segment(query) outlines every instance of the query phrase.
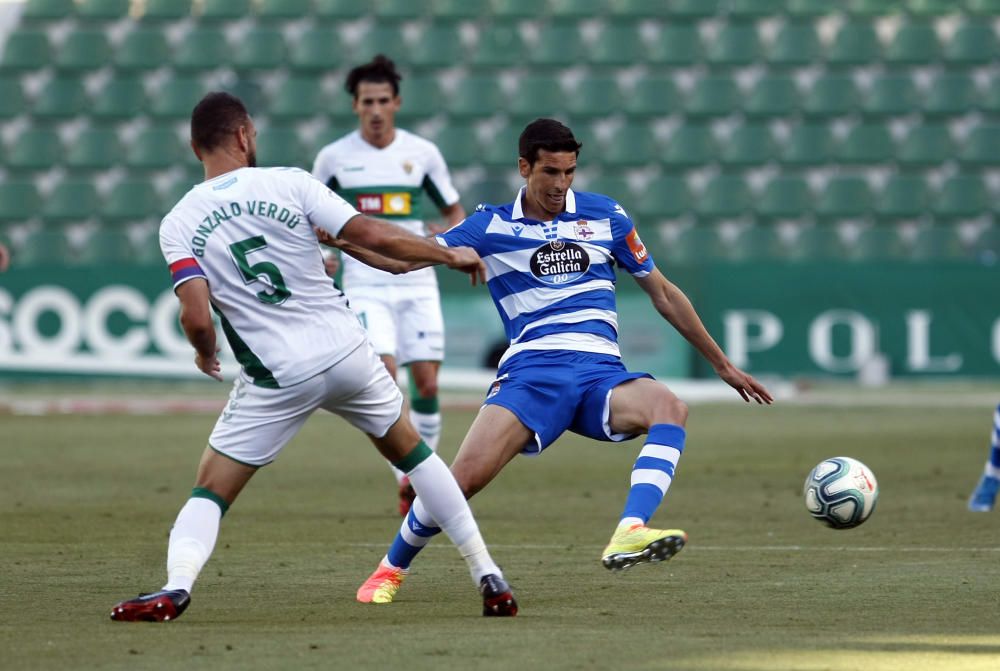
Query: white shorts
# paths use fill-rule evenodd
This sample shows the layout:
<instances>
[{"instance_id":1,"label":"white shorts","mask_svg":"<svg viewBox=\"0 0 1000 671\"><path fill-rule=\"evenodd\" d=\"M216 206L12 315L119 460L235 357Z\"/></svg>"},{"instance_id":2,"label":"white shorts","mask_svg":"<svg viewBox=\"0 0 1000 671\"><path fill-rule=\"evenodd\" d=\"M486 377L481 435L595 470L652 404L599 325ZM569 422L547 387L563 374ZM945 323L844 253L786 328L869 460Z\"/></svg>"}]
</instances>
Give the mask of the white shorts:
<instances>
[{"instance_id":1,"label":"white shorts","mask_svg":"<svg viewBox=\"0 0 1000 671\"><path fill-rule=\"evenodd\" d=\"M378 354L393 356L401 366L416 361L442 361L444 356L444 329L438 289L434 286L356 286L345 290L351 306L367 329L369 337Z\"/></svg>"},{"instance_id":2,"label":"white shorts","mask_svg":"<svg viewBox=\"0 0 1000 671\"><path fill-rule=\"evenodd\" d=\"M375 437L383 437L400 416L403 402L401 393L370 344L365 343L330 368L302 382L286 388L272 389L255 386L241 375L235 382L226 406L216 423L209 440L210 447L233 460L252 466L263 466L273 461L314 411L320 408L341 416L353 426Z\"/></svg>"}]
</instances>

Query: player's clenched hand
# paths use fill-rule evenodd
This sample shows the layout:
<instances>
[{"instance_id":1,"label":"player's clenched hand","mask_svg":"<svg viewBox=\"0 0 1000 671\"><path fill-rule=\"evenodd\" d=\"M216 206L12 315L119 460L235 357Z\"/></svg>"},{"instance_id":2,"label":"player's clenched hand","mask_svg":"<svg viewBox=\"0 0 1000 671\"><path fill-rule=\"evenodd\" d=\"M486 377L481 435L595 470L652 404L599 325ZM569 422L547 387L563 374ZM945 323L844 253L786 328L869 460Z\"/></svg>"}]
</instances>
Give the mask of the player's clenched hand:
<instances>
[{"instance_id":1,"label":"player's clenched hand","mask_svg":"<svg viewBox=\"0 0 1000 671\"><path fill-rule=\"evenodd\" d=\"M218 347L213 355L205 357L201 353L197 353L195 359L196 366L205 374L219 381L224 381L221 372L221 364L217 356L220 350Z\"/></svg>"},{"instance_id":2,"label":"player's clenched hand","mask_svg":"<svg viewBox=\"0 0 1000 671\"><path fill-rule=\"evenodd\" d=\"M727 363L723 368L717 370L718 376L735 389L747 403L752 399L761 404L771 404L774 400L769 391L763 385L750 375L735 367L731 363Z\"/></svg>"},{"instance_id":3,"label":"player's clenched hand","mask_svg":"<svg viewBox=\"0 0 1000 671\"><path fill-rule=\"evenodd\" d=\"M485 265L475 250L469 247L456 247L451 249L451 259L447 264L449 268L461 271L470 275L472 285L476 285L479 282L485 282Z\"/></svg>"},{"instance_id":4,"label":"player's clenched hand","mask_svg":"<svg viewBox=\"0 0 1000 671\"><path fill-rule=\"evenodd\" d=\"M323 245L335 248L342 248L346 242L340 238L331 235L326 231L317 227L315 230L318 242Z\"/></svg>"}]
</instances>

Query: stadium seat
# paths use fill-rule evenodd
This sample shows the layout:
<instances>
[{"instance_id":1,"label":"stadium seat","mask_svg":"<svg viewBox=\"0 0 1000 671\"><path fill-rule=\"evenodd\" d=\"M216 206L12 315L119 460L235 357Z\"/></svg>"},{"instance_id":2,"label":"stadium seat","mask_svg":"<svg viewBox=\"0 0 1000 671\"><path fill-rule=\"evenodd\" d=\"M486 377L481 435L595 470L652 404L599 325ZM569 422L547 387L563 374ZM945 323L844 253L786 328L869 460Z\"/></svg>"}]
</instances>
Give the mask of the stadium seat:
<instances>
[{"instance_id":1,"label":"stadium seat","mask_svg":"<svg viewBox=\"0 0 1000 671\"><path fill-rule=\"evenodd\" d=\"M749 65L760 59L761 49L755 23L727 23L720 31L713 42L709 45L706 56L707 62L713 66L724 66L737 67Z\"/></svg>"},{"instance_id":2,"label":"stadium seat","mask_svg":"<svg viewBox=\"0 0 1000 671\"><path fill-rule=\"evenodd\" d=\"M922 110L925 115L933 117L954 116L964 115L977 107L977 95L975 83L970 75L962 72L942 72L932 80L928 91L923 100Z\"/></svg>"},{"instance_id":3,"label":"stadium seat","mask_svg":"<svg viewBox=\"0 0 1000 671\"><path fill-rule=\"evenodd\" d=\"M750 210L752 199L749 187L741 176L732 174L720 174L711 179L706 185L703 191L695 201L695 212L700 219L711 220L738 218Z\"/></svg>"},{"instance_id":4,"label":"stadium seat","mask_svg":"<svg viewBox=\"0 0 1000 671\"><path fill-rule=\"evenodd\" d=\"M786 141L782 143L781 162L790 166L812 166L821 165L831 162L833 158L833 137L829 127L823 124L806 122L792 128Z\"/></svg>"},{"instance_id":5,"label":"stadium seat","mask_svg":"<svg viewBox=\"0 0 1000 671\"><path fill-rule=\"evenodd\" d=\"M966 0L965 5L965 10L971 14L992 17L1000 14L1000 0Z\"/></svg>"},{"instance_id":6,"label":"stadium seat","mask_svg":"<svg viewBox=\"0 0 1000 671\"><path fill-rule=\"evenodd\" d=\"M936 219L942 220L963 219L976 217L989 211L990 198L985 184L979 176L973 175L956 175L947 179L933 199L931 209Z\"/></svg>"},{"instance_id":7,"label":"stadium seat","mask_svg":"<svg viewBox=\"0 0 1000 671\"><path fill-rule=\"evenodd\" d=\"M906 9L911 15L923 17L938 17L958 13L963 9L952 0L909 0L906 4Z\"/></svg>"},{"instance_id":8,"label":"stadium seat","mask_svg":"<svg viewBox=\"0 0 1000 671\"><path fill-rule=\"evenodd\" d=\"M531 65L549 68L564 68L586 61L588 48L581 38L576 22L559 21L546 23L540 27L537 43L527 54L528 61Z\"/></svg>"},{"instance_id":9,"label":"stadium seat","mask_svg":"<svg viewBox=\"0 0 1000 671\"><path fill-rule=\"evenodd\" d=\"M928 211L929 195L927 184L921 176L915 175L893 175L887 182L878 196L874 211L877 218L883 220L917 219L921 217Z\"/></svg>"},{"instance_id":10,"label":"stadium seat","mask_svg":"<svg viewBox=\"0 0 1000 671\"><path fill-rule=\"evenodd\" d=\"M103 30L90 28L76 29L68 35L59 50L56 59L56 64L59 69L69 71L97 70L110 62L111 52L108 40Z\"/></svg>"},{"instance_id":11,"label":"stadium seat","mask_svg":"<svg viewBox=\"0 0 1000 671\"><path fill-rule=\"evenodd\" d=\"M33 180L7 177L0 181L0 220L5 222L24 221L38 216L41 203L37 188Z\"/></svg>"},{"instance_id":12,"label":"stadium seat","mask_svg":"<svg viewBox=\"0 0 1000 671\"><path fill-rule=\"evenodd\" d=\"M803 102L803 111L807 116L816 117L836 117L849 115L858 107L859 95L853 79L847 75L839 75L835 74L818 78L805 96Z\"/></svg>"},{"instance_id":13,"label":"stadium seat","mask_svg":"<svg viewBox=\"0 0 1000 671\"><path fill-rule=\"evenodd\" d=\"M992 124L984 124L973 128L963 143L959 156L960 162L968 165L994 168L1000 165L1000 125Z\"/></svg>"},{"instance_id":14,"label":"stadium seat","mask_svg":"<svg viewBox=\"0 0 1000 671\"><path fill-rule=\"evenodd\" d=\"M472 64L477 66L502 68L518 65L523 54L528 51L521 37L516 24L506 23L497 23L491 25L488 29L481 31L473 47Z\"/></svg>"},{"instance_id":15,"label":"stadium seat","mask_svg":"<svg viewBox=\"0 0 1000 671\"><path fill-rule=\"evenodd\" d=\"M938 59L940 54L940 47L934 27L929 23L914 23L906 23L898 30L885 52L884 58L887 63L894 66L913 65L924 65L932 63Z\"/></svg>"},{"instance_id":16,"label":"stadium seat","mask_svg":"<svg viewBox=\"0 0 1000 671\"><path fill-rule=\"evenodd\" d=\"M672 18L682 21L691 21L709 18L719 13L720 11L721 0L669 0L669 10ZM665 2L653 4L668 4Z\"/></svg>"},{"instance_id":17,"label":"stadium seat","mask_svg":"<svg viewBox=\"0 0 1000 671\"><path fill-rule=\"evenodd\" d=\"M527 122L540 117L550 117L565 105L565 99L559 81L554 75L542 74L532 72L518 78L514 94L506 100L507 113L517 122Z\"/></svg>"},{"instance_id":18,"label":"stadium seat","mask_svg":"<svg viewBox=\"0 0 1000 671\"><path fill-rule=\"evenodd\" d=\"M174 76L162 82L151 99L150 112L152 116L162 119L189 119L191 112L196 104L208 90L194 75L176 74Z\"/></svg>"},{"instance_id":19,"label":"stadium seat","mask_svg":"<svg viewBox=\"0 0 1000 671\"><path fill-rule=\"evenodd\" d=\"M806 66L820 61L821 53L821 44L812 23L806 22L789 22L781 29L768 53L767 61L771 67L797 67Z\"/></svg>"},{"instance_id":20,"label":"stadium seat","mask_svg":"<svg viewBox=\"0 0 1000 671\"><path fill-rule=\"evenodd\" d=\"M130 4L130 0L81 0L77 8L77 13L80 19L88 21L114 21L125 18L129 15Z\"/></svg>"},{"instance_id":21,"label":"stadium seat","mask_svg":"<svg viewBox=\"0 0 1000 671\"><path fill-rule=\"evenodd\" d=\"M848 67L864 65L881 60L881 47L873 23L861 21L852 21L844 24L837 33L826 57L828 63L832 66L844 66Z\"/></svg>"},{"instance_id":22,"label":"stadium seat","mask_svg":"<svg viewBox=\"0 0 1000 671\"><path fill-rule=\"evenodd\" d=\"M226 22L236 20L251 14L251 0L201 0L201 11L198 17L203 21L211 21Z\"/></svg>"},{"instance_id":23,"label":"stadium seat","mask_svg":"<svg viewBox=\"0 0 1000 671\"><path fill-rule=\"evenodd\" d=\"M994 61L998 55L998 45L992 26L982 23L968 21L959 27L947 44L944 50L944 60L948 65L959 66L986 65Z\"/></svg>"},{"instance_id":24,"label":"stadium seat","mask_svg":"<svg viewBox=\"0 0 1000 671\"><path fill-rule=\"evenodd\" d=\"M788 16L794 19L812 19L833 13L836 9L826 0L788 0L785 11Z\"/></svg>"},{"instance_id":25,"label":"stadium seat","mask_svg":"<svg viewBox=\"0 0 1000 671\"><path fill-rule=\"evenodd\" d=\"M601 155L601 159L604 164L613 168L639 167L657 162L659 158L659 153L656 140L652 128L644 124L632 122L618 128L611 136L604 151Z\"/></svg>"},{"instance_id":26,"label":"stadium seat","mask_svg":"<svg viewBox=\"0 0 1000 671\"><path fill-rule=\"evenodd\" d=\"M71 257L71 262L83 266L91 266L111 262L134 263L133 248L129 240L126 230L116 227L99 229L90 233L82 242Z\"/></svg>"},{"instance_id":27,"label":"stadium seat","mask_svg":"<svg viewBox=\"0 0 1000 671\"><path fill-rule=\"evenodd\" d=\"M23 113L26 109L25 100L19 77L7 74L0 74L0 119L11 119Z\"/></svg>"},{"instance_id":28,"label":"stadium seat","mask_svg":"<svg viewBox=\"0 0 1000 671\"><path fill-rule=\"evenodd\" d=\"M448 99L445 106L446 110L451 116L464 119L484 117L489 117L506 104L506 97L502 90L499 78L486 74L475 74L461 79L452 94Z\"/></svg>"},{"instance_id":29,"label":"stadium seat","mask_svg":"<svg viewBox=\"0 0 1000 671\"><path fill-rule=\"evenodd\" d=\"M608 8L612 17L617 17L639 19L667 18L670 14L670 8L668 2L655 0L611 0Z\"/></svg>"},{"instance_id":30,"label":"stadium seat","mask_svg":"<svg viewBox=\"0 0 1000 671\"><path fill-rule=\"evenodd\" d=\"M764 187L760 197L754 200L755 213L758 217L765 220L796 219L802 218L811 212L813 204L812 194L807 181L802 176L781 175L771 179Z\"/></svg>"},{"instance_id":31,"label":"stadium seat","mask_svg":"<svg viewBox=\"0 0 1000 671\"><path fill-rule=\"evenodd\" d=\"M939 166L954 156L955 148L948 127L943 124L930 123L913 127L903 139L896 154L896 161L905 168L921 168Z\"/></svg>"},{"instance_id":32,"label":"stadium seat","mask_svg":"<svg viewBox=\"0 0 1000 671\"><path fill-rule=\"evenodd\" d=\"M573 187L575 191L602 194L620 203L626 208L634 201L633 192L627 180L619 171L613 174L605 174L585 180L574 181Z\"/></svg>"},{"instance_id":33,"label":"stadium seat","mask_svg":"<svg viewBox=\"0 0 1000 671\"><path fill-rule=\"evenodd\" d=\"M314 152L307 152L295 128L287 126L276 126L272 125L260 132L257 141L257 155L258 165L265 167L297 167L307 169L311 169Z\"/></svg>"},{"instance_id":34,"label":"stadium seat","mask_svg":"<svg viewBox=\"0 0 1000 671\"><path fill-rule=\"evenodd\" d=\"M988 117L995 117L1000 115L1000 76L994 74L988 81L981 96L979 98L977 106L982 113Z\"/></svg>"},{"instance_id":35,"label":"stadium seat","mask_svg":"<svg viewBox=\"0 0 1000 671\"><path fill-rule=\"evenodd\" d=\"M670 175L663 175L653 179L633 202L632 208L626 208L630 212L635 211L635 215L642 221L647 222L658 221L664 219L673 219L679 217L692 209L692 198L686 182L682 177Z\"/></svg>"},{"instance_id":36,"label":"stadium seat","mask_svg":"<svg viewBox=\"0 0 1000 671\"><path fill-rule=\"evenodd\" d=\"M250 30L237 42L234 60L234 66L239 69L248 70L270 70L283 66L287 57L284 36L278 28L258 26Z\"/></svg>"},{"instance_id":37,"label":"stadium seat","mask_svg":"<svg viewBox=\"0 0 1000 671\"><path fill-rule=\"evenodd\" d=\"M465 61L465 51L461 41L459 26L453 23L434 23L426 28L414 45L408 55L409 64L414 67L431 68L439 68L450 67Z\"/></svg>"},{"instance_id":38,"label":"stadium seat","mask_svg":"<svg viewBox=\"0 0 1000 671\"><path fill-rule=\"evenodd\" d=\"M162 198L157 197L152 199L159 204L164 214L168 211L186 195L192 188L203 180L203 172L198 172L184 173L170 181L163 193Z\"/></svg>"},{"instance_id":39,"label":"stadium seat","mask_svg":"<svg viewBox=\"0 0 1000 671\"><path fill-rule=\"evenodd\" d=\"M228 43L224 31L219 28L203 25L198 25L186 33L175 51L174 67L182 71L198 71L216 68L229 65L231 61L232 48Z\"/></svg>"},{"instance_id":40,"label":"stadium seat","mask_svg":"<svg viewBox=\"0 0 1000 671\"><path fill-rule=\"evenodd\" d=\"M665 166L672 169L685 169L710 163L715 160L717 153L716 144L709 125L696 123L681 126L676 129L669 139L662 160Z\"/></svg>"},{"instance_id":41,"label":"stadium seat","mask_svg":"<svg viewBox=\"0 0 1000 671\"><path fill-rule=\"evenodd\" d=\"M568 112L576 118L587 118L604 117L618 111L621 101L621 93L613 75L590 75L583 78L569 93L564 105Z\"/></svg>"},{"instance_id":42,"label":"stadium seat","mask_svg":"<svg viewBox=\"0 0 1000 671\"><path fill-rule=\"evenodd\" d=\"M171 126L151 126L141 131L126 147L126 165L133 170L153 170L172 168L183 158L182 151L183 142L177 132Z\"/></svg>"},{"instance_id":43,"label":"stadium seat","mask_svg":"<svg viewBox=\"0 0 1000 671\"><path fill-rule=\"evenodd\" d=\"M777 231L769 225L750 225L739 230L735 238L727 248L727 258L736 261L754 261L778 259L784 256L785 250Z\"/></svg>"},{"instance_id":44,"label":"stadium seat","mask_svg":"<svg viewBox=\"0 0 1000 671\"><path fill-rule=\"evenodd\" d=\"M757 81L743 105L744 114L750 117L761 118L769 118L796 115L799 110L800 102L798 89L793 77L779 74L766 74Z\"/></svg>"},{"instance_id":45,"label":"stadium seat","mask_svg":"<svg viewBox=\"0 0 1000 671\"><path fill-rule=\"evenodd\" d=\"M662 73L644 75L636 81L634 90L623 98L624 111L635 117L661 117L680 112L682 108L682 98L675 85L673 75Z\"/></svg>"},{"instance_id":46,"label":"stadium seat","mask_svg":"<svg viewBox=\"0 0 1000 671\"><path fill-rule=\"evenodd\" d=\"M258 0L256 9L258 17L267 20L286 20L299 19L309 15L312 10L312 0ZM271 21L265 21L266 25L271 25Z\"/></svg>"},{"instance_id":47,"label":"stadium seat","mask_svg":"<svg viewBox=\"0 0 1000 671\"><path fill-rule=\"evenodd\" d=\"M120 75L109 80L99 92L93 98L90 107L91 115L98 119L104 120L127 119L140 115L146 108L146 96L141 77L132 75Z\"/></svg>"},{"instance_id":48,"label":"stadium seat","mask_svg":"<svg viewBox=\"0 0 1000 671\"><path fill-rule=\"evenodd\" d=\"M660 33L657 38L643 49L643 58L648 62L655 65L676 66L691 66L702 60L704 51L699 32L696 27L685 23L669 23L661 27ZM661 7L664 3L652 3Z\"/></svg>"},{"instance_id":49,"label":"stadium seat","mask_svg":"<svg viewBox=\"0 0 1000 671\"><path fill-rule=\"evenodd\" d=\"M76 75L58 75L47 83L34 103L33 112L35 116L44 119L62 119L82 114L86 107L87 101L82 79Z\"/></svg>"},{"instance_id":50,"label":"stadium seat","mask_svg":"<svg viewBox=\"0 0 1000 671\"><path fill-rule=\"evenodd\" d=\"M1000 226L994 224L980 233L980 234L974 242L971 251L982 263L995 263L1000 257Z\"/></svg>"},{"instance_id":51,"label":"stadium seat","mask_svg":"<svg viewBox=\"0 0 1000 671\"><path fill-rule=\"evenodd\" d=\"M449 123L438 132L432 139L437 145L450 168L462 168L478 162L480 157L480 145L474 125L470 123Z\"/></svg>"},{"instance_id":52,"label":"stadium seat","mask_svg":"<svg viewBox=\"0 0 1000 671\"><path fill-rule=\"evenodd\" d=\"M361 63L369 61L376 55L381 53L386 55L399 64L403 64L410 49L403 26L398 24L386 24L376 23L363 34L359 43L353 47L350 52L351 63Z\"/></svg>"},{"instance_id":53,"label":"stadium seat","mask_svg":"<svg viewBox=\"0 0 1000 671\"><path fill-rule=\"evenodd\" d=\"M170 60L170 48L164 31L155 27L141 25L126 34L114 54L114 64L119 69L129 71L141 71L157 69Z\"/></svg>"},{"instance_id":54,"label":"stadium seat","mask_svg":"<svg viewBox=\"0 0 1000 671\"><path fill-rule=\"evenodd\" d=\"M45 199L42 214L44 220L61 222L86 220L98 213L100 204L100 199L93 183L89 179L68 178L61 181Z\"/></svg>"},{"instance_id":55,"label":"stadium seat","mask_svg":"<svg viewBox=\"0 0 1000 671\"><path fill-rule=\"evenodd\" d=\"M401 84L402 107L397 116L402 120L410 120L423 119L433 116L442 110L444 97L437 76L433 74L417 75L404 79ZM344 105L350 107L350 100L346 93Z\"/></svg>"},{"instance_id":56,"label":"stadium seat","mask_svg":"<svg viewBox=\"0 0 1000 671\"><path fill-rule=\"evenodd\" d=\"M287 121L293 119L304 119L330 111L324 98L320 80L314 76L303 74L293 74L280 83L268 107L268 113L272 118Z\"/></svg>"},{"instance_id":57,"label":"stadium seat","mask_svg":"<svg viewBox=\"0 0 1000 671\"><path fill-rule=\"evenodd\" d=\"M74 0L26 0L21 16L24 19L29 22L58 20L74 16L76 12L76 8Z\"/></svg>"},{"instance_id":58,"label":"stadium seat","mask_svg":"<svg viewBox=\"0 0 1000 671\"><path fill-rule=\"evenodd\" d=\"M620 67L625 67L641 61L645 50L638 24L616 22L605 26L595 41L587 45L585 52L590 63L595 66Z\"/></svg>"},{"instance_id":59,"label":"stadium seat","mask_svg":"<svg viewBox=\"0 0 1000 671\"><path fill-rule=\"evenodd\" d=\"M782 14L784 11L785 0L730 0L727 6L728 16L740 20L754 20Z\"/></svg>"},{"instance_id":60,"label":"stadium seat","mask_svg":"<svg viewBox=\"0 0 1000 671\"><path fill-rule=\"evenodd\" d=\"M16 258L19 266L45 265L62 267L73 264L75 260L75 251L70 245L66 227L53 225L47 225L32 233L17 251Z\"/></svg>"},{"instance_id":61,"label":"stadium seat","mask_svg":"<svg viewBox=\"0 0 1000 671\"><path fill-rule=\"evenodd\" d=\"M467 20L490 16L490 0L433 0L431 14L441 20L450 21Z\"/></svg>"},{"instance_id":62,"label":"stadium seat","mask_svg":"<svg viewBox=\"0 0 1000 671\"><path fill-rule=\"evenodd\" d=\"M887 126L876 123L861 123L852 128L838 149L837 158L843 163L852 165L885 163L892 160L895 152L893 140Z\"/></svg>"},{"instance_id":63,"label":"stadium seat","mask_svg":"<svg viewBox=\"0 0 1000 671\"><path fill-rule=\"evenodd\" d=\"M904 259L907 253L900 235L894 226L884 226L876 224L862 229L847 251L850 259L855 260L874 261L895 260Z\"/></svg>"},{"instance_id":64,"label":"stadium seat","mask_svg":"<svg viewBox=\"0 0 1000 671\"><path fill-rule=\"evenodd\" d=\"M58 134L55 129L46 127L29 127L16 135L12 141L5 160L7 168L17 171L42 171L47 170L59 163L63 155L63 148Z\"/></svg>"},{"instance_id":65,"label":"stadium seat","mask_svg":"<svg viewBox=\"0 0 1000 671\"><path fill-rule=\"evenodd\" d=\"M806 226L801 228L793 244L789 247L788 254L789 259L795 261L837 260L846 258L846 249L842 239L835 226L819 224L812 226Z\"/></svg>"},{"instance_id":66,"label":"stadium seat","mask_svg":"<svg viewBox=\"0 0 1000 671\"><path fill-rule=\"evenodd\" d=\"M899 10L902 3L894 2L887 2L884 0L847 0L846 5L847 12L853 16L868 19L887 15Z\"/></svg>"},{"instance_id":67,"label":"stadium seat","mask_svg":"<svg viewBox=\"0 0 1000 671\"><path fill-rule=\"evenodd\" d=\"M537 19L540 9L538 0L491 0L491 11L494 16L501 19Z\"/></svg>"},{"instance_id":68,"label":"stadium seat","mask_svg":"<svg viewBox=\"0 0 1000 671\"><path fill-rule=\"evenodd\" d=\"M491 134L490 141L485 144L480 159L488 168L506 169L510 170L515 168L518 164L518 139L523 130L525 124L516 124L512 123L503 127ZM589 147L585 149L589 151Z\"/></svg>"},{"instance_id":69,"label":"stadium seat","mask_svg":"<svg viewBox=\"0 0 1000 671\"><path fill-rule=\"evenodd\" d=\"M956 227L945 225L927 225L919 228L913 241L910 253L910 258L915 261L942 260L953 260L966 256L966 252Z\"/></svg>"},{"instance_id":70,"label":"stadium seat","mask_svg":"<svg viewBox=\"0 0 1000 671\"><path fill-rule=\"evenodd\" d=\"M336 31L327 26L313 26L306 29L297 39L292 41L290 45L290 63L295 70L303 70L319 72L328 71L332 65L342 60L341 47Z\"/></svg>"},{"instance_id":71,"label":"stadium seat","mask_svg":"<svg viewBox=\"0 0 1000 671\"><path fill-rule=\"evenodd\" d=\"M114 184L101 210L101 217L106 220L113 221L139 221L155 217L159 218L166 214L166 210L161 203L153 183L147 179L128 177Z\"/></svg>"},{"instance_id":72,"label":"stadium seat","mask_svg":"<svg viewBox=\"0 0 1000 671\"><path fill-rule=\"evenodd\" d=\"M913 113L918 107L918 95L912 79L907 75L883 75L874 79L860 109L867 115L879 117L892 116L901 116Z\"/></svg>"},{"instance_id":73,"label":"stadium seat","mask_svg":"<svg viewBox=\"0 0 1000 671\"><path fill-rule=\"evenodd\" d=\"M33 70L43 68L49 65L52 59L52 51L47 33L42 30L20 28L7 36L0 65L3 70Z\"/></svg>"},{"instance_id":74,"label":"stadium seat","mask_svg":"<svg viewBox=\"0 0 1000 671\"><path fill-rule=\"evenodd\" d=\"M581 20L600 16L606 11L608 3L604 0L549 0L548 5L548 11L552 16L562 18L580 19Z\"/></svg>"},{"instance_id":75,"label":"stadium seat","mask_svg":"<svg viewBox=\"0 0 1000 671\"><path fill-rule=\"evenodd\" d=\"M369 11L380 21L411 21L420 18L424 15L425 8L421 6L423 3L412 2L412 0L373 0L369 6Z\"/></svg>"},{"instance_id":76,"label":"stadium seat","mask_svg":"<svg viewBox=\"0 0 1000 671\"><path fill-rule=\"evenodd\" d=\"M461 201L467 211L471 212L478 204L485 203L496 205L513 200L516 191L506 179L495 177L488 177L484 179L476 179L468 188L461 190Z\"/></svg>"},{"instance_id":77,"label":"stadium seat","mask_svg":"<svg viewBox=\"0 0 1000 671\"><path fill-rule=\"evenodd\" d=\"M192 0L145 0L142 20L152 22L167 22L180 20L192 15Z\"/></svg>"},{"instance_id":78,"label":"stadium seat","mask_svg":"<svg viewBox=\"0 0 1000 671\"><path fill-rule=\"evenodd\" d=\"M685 111L688 116L694 118L700 118L720 116L726 116L736 109L741 96L738 86L732 78L721 75L709 75L700 78L695 82L694 87L686 98Z\"/></svg>"},{"instance_id":79,"label":"stadium seat","mask_svg":"<svg viewBox=\"0 0 1000 671\"><path fill-rule=\"evenodd\" d=\"M830 179L817 200L815 212L818 217L828 220L849 219L865 217L871 209L873 200L871 190L867 182L863 177L849 176L837 176Z\"/></svg>"},{"instance_id":80,"label":"stadium seat","mask_svg":"<svg viewBox=\"0 0 1000 671\"><path fill-rule=\"evenodd\" d=\"M722 146L721 162L726 165L737 167L746 167L762 165L773 159L776 153L776 147L770 129L766 123L758 122L748 122L734 130Z\"/></svg>"},{"instance_id":81,"label":"stadium seat","mask_svg":"<svg viewBox=\"0 0 1000 671\"><path fill-rule=\"evenodd\" d=\"M370 0L314 0L314 10L317 18L327 21L339 21L347 19L353 19L361 17L367 14L371 9L371 5Z\"/></svg>"},{"instance_id":82,"label":"stadium seat","mask_svg":"<svg viewBox=\"0 0 1000 671\"><path fill-rule=\"evenodd\" d=\"M724 258L727 251L715 227L707 225L695 225L684 229L673 241L663 246L663 255L668 262L674 264L689 264L702 263L707 260ZM654 235L647 235L647 241Z\"/></svg>"},{"instance_id":83,"label":"stadium seat","mask_svg":"<svg viewBox=\"0 0 1000 671\"><path fill-rule=\"evenodd\" d=\"M123 147L113 126L95 126L84 129L69 145L69 150L66 156L66 165L72 169L84 171L92 171L113 169L123 161Z\"/></svg>"}]
</instances>

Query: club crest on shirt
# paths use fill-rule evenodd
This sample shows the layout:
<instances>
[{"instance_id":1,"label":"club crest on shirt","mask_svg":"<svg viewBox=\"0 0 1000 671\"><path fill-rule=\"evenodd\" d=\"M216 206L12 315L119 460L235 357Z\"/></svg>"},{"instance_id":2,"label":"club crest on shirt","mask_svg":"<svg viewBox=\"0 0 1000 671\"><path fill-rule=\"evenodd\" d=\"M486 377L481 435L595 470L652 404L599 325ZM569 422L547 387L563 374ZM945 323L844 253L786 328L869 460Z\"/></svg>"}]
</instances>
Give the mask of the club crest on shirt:
<instances>
[{"instance_id":1,"label":"club crest on shirt","mask_svg":"<svg viewBox=\"0 0 1000 671\"><path fill-rule=\"evenodd\" d=\"M530 260L530 270L535 277L544 283L551 285L560 285L579 279L590 267L590 258L588 252L577 243L554 240L534 250Z\"/></svg>"},{"instance_id":2,"label":"club crest on shirt","mask_svg":"<svg viewBox=\"0 0 1000 671\"><path fill-rule=\"evenodd\" d=\"M594 230L590 228L587 221L583 220L574 223L574 232L575 236L578 240L589 241L595 234Z\"/></svg>"},{"instance_id":3,"label":"club crest on shirt","mask_svg":"<svg viewBox=\"0 0 1000 671\"><path fill-rule=\"evenodd\" d=\"M413 162L407 160L402 163L402 167L404 171L407 175L411 174L414 168Z\"/></svg>"}]
</instances>

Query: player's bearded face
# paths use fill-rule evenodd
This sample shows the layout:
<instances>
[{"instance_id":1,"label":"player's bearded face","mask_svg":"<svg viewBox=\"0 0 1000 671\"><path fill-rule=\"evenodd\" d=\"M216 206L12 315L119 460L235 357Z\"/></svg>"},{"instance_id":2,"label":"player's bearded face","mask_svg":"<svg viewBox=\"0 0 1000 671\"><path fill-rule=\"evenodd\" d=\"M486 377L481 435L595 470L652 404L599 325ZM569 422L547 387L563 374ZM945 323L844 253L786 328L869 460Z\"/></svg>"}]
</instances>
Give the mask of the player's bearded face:
<instances>
[{"instance_id":1,"label":"player's bearded face","mask_svg":"<svg viewBox=\"0 0 1000 671\"><path fill-rule=\"evenodd\" d=\"M529 166L523 158L519 162L521 175L527 180L526 197L537 207L552 218L564 210L566 194L572 183L576 171L577 155L573 152L552 152L541 149L535 163Z\"/></svg>"}]
</instances>

